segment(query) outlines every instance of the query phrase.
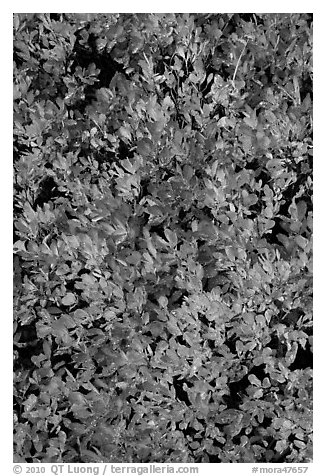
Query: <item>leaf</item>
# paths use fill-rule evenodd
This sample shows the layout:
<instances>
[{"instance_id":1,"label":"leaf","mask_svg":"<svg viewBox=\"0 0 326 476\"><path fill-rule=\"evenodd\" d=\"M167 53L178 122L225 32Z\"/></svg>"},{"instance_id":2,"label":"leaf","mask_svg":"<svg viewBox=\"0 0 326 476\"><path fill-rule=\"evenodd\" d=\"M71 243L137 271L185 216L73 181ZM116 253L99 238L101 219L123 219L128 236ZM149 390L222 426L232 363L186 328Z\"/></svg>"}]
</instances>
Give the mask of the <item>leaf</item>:
<instances>
[{"instance_id":1,"label":"leaf","mask_svg":"<svg viewBox=\"0 0 326 476\"><path fill-rule=\"evenodd\" d=\"M20 251L25 251L26 253L25 245L25 241L19 240L14 243L14 253L16 253Z\"/></svg>"},{"instance_id":2,"label":"leaf","mask_svg":"<svg viewBox=\"0 0 326 476\"><path fill-rule=\"evenodd\" d=\"M35 406L37 402L38 399L37 399L36 395L33 394L32 393L24 403L25 410L26 412L30 412Z\"/></svg>"},{"instance_id":3,"label":"leaf","mask_svg":"<svg viewBox=\"0 0 326 476\"><path fill-rule=\"evenodd\" d=\"M159 296L158 301L160 305L162 308L166 308L168 304L168 300L167 297L162 295L163 296Z\"/></svg>"},{"instance_id":4,"label":"leaf","mask_svg":"<svg viewBox=\"0 0 326 476\"><path fill-rule=\"evenodd\" d=\"M137 142L137 152L142 156L147 157L145 156L150 156L153 152L153 144L151 140L147 138L143 138Z\"/></svg>"},{"instance_id":5,"label":"leaf","mask_svg":"<svg viewBox=\"0 0 326 476\"><path fill-rule=\"evenodd\" d=\"M284 451L288 448L288 441L286 440L278 440L276 444L275 449L277 453L282 453Z\"/></svg>"},{"instance_id":6,"label":"leaf","mask_svg":"<svg viewBox=\"0 0 326 476\"><path fill-rule=\"evenodd\" d=\"M192 178L194 174L194 170L193 169L190 165L186 164L183 168L183 174L184 178L188 181Z\"/></svg>"},{"instance_id":7,"label":"leaf","mask_svg":"<svg viewBox=\"0 0 326 476\"><path fill-rule=\"evenodd\" d=\"M307 209L307 205L305 201L301 200L297 203L297 211L298 219L301 223L303 221L306 216Z\"/></svg>"},{"instance_id":8,"label":"leaf","mask_svg":"<svg viewBox=\"0 0 326 476\"><path fill-rule=\"evenodd\" d=\"M155 322L151 322L148 327L151 333L154 337L158 337L158 336L162 335L163 330L163 326L162 322L158 321L153 321Z\"/></svg>"},{"instance_id":9,"label":"leaf","mask_svg":"<svg viewBox=\"0 0 326 476\"><path fill-rule=\"evenodd\" d=\"M248 379L252 385L258 386L259 387L261 386L261 382L260 381L254 374L250 374L248 377Z\"/></svg>"},{"instance_id":10,"label":"leaf","mask_svg":"<svg viewBox=\"0 0 326 476\"><path fill-rule=\"evenodd\" d=\"M62 303L66 306L70 306L76 303L76 299L73 293L67 293L62 299Z\"/></svg>"},{"instance_id":11,"label":"leaf","mask_svg":"<svg viewBox=\"0 0 326 476\"><path fill-rule=\"evenodd\" d=\"M250 116L245 117L244 120L245 124L252 128L252 129L256 129L258 124L258 121L256 116L256 112L257 111L253 110Z\"/></svg>"},{"instance_id":12,"label":"leaf","mask_svg":"<svg viewBox=\"0 0 326 476\"><path fill-rule=\"evenodd\" d=\"M132 161L129 159L124 159L121 163L122 167L126 170L131 174L133 174L138 170L139 166L140 165L138 161L134 159Z\"/></svg>"},{"instance_id":13,"label":"leaf","mask_svg":"<svg viewBox=\"0 0 326 476\"><path fill-rule=\"evenodd\" d=\"M172 247L176 247L178 241L176 233L172 231L167 228L165 228L164 231L164 233L169 242Z\"/></svg>"},{"instance_id":14,"label":"leaf","mask_svg":"<svg viewBox=\"0 0 326 476\"><path fill-rule=\"evenodd\" d=\"M131 135L130 130L129 131L126 127L122 126L119 129L119 131L122 137L128 139L126 140L131 141L132 139Z\"/></svg>"},{"instance_id":15,"label":"leaf","mask_svg":"<svg viewBox=\"0 0 326 476\"><path fill-rule=\"evenodd\" d=\"M238 253L236 248L232 246L227 246L225 250L226 252L227 257L232 261L236 261L235 260L237 257Z\"/></svg>"},{"instance_id":16,"label":"leaf","mask_svg":"<svg viewBox=\"0 0 326 476\"><path fill-rule=\"evenodd\" d=\"M51 307L46 308L47 312L48 312L52 315L58 315L62 313L62 312L59 308L54 306L49 306Z\"/></svg>"},{"instance_id":17,"label":"leaf","mask_svg":"<svg viewBox=\"0 0 326 476\"><path fill-rule=\"evenodd\" d=\"M275 168L277 169L281 169L283 166L283 160L281 159L269 159L266 164L267 169L269 169L271 170Z\"/></svg>"}]
</instances>

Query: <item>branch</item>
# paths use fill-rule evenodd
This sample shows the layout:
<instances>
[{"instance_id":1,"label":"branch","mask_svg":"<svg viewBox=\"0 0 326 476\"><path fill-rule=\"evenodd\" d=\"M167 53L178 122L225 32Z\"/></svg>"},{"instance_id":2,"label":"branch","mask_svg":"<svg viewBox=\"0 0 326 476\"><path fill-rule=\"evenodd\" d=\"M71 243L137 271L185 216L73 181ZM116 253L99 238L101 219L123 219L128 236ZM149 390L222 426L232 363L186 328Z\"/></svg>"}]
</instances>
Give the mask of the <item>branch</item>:
<instances>
[{"instance_id":1,"label":"branch","mask_svg":"<svg viewBox=\"0 0 326 476\"><path fill-rule=\"evenodd\" d=\"M237 72L240 62L241 59L244 53L247 46L249 40L247 40L245 45L244 46L244 47L238 59L235 70L233 76L232 80L233 86L234 87L235 87L234 83Z\"/></svg>"}]
</instances>

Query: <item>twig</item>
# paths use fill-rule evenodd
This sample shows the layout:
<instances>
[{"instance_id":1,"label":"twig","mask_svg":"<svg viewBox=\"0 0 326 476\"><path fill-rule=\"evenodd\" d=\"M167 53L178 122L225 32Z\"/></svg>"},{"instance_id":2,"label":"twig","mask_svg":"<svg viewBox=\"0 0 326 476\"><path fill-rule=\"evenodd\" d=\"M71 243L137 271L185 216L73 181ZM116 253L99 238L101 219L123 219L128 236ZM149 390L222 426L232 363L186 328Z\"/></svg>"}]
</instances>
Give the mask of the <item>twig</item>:
<instances>
[{"instance_id":1,"label":"twig","mask_svg":"<svg viewBox=\"0 0 326 476\"><path fill-rule=\"evenodd\" d=\"M105 134L103 130L97 122L92 118L91 119L97 127L102 133L104 136Z\"/></svg>"},{"instance_id":2,"label":"twig","mask_svg":"<svg viewBox=\"0 0 326 476\"><path fill-rule=\"evenodd\" d=\"M238 68L242 57L244 53L247 46L249 40L247 40L245 45L244 46L244 47L238 59L235 70L233 76L232 80L233 86L234 87L235 87L234 83Z\"/></svg>"},{"instance_id":3,"label":"twig","mask_svg":"<svg viewBox=\"0 0 326 476\"><path fill-rule=\"evenodd\" d=\"M294 97L283 87L279 85L277 85L279 89L280 89L294 102L292 103L296 103L296 101Z\"/></svg>"}]
</instances>

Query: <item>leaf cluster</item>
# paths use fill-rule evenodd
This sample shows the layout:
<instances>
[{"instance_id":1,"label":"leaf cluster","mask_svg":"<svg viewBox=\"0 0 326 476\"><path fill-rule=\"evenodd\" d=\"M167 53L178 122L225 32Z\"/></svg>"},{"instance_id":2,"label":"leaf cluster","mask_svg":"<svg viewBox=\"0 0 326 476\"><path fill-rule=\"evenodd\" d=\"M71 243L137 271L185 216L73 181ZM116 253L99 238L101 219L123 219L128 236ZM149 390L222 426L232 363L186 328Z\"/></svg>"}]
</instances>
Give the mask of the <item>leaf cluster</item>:
<instances>
[{"instance_id":1,"label":"leaf cluster","mask_svg":"<svg viewBox=\"0 0 326 476\"><path fill-rule=\"evenodd\" d=\"M14 25L14 376L15 459L24 462L311 462L312 455L312 15L306 14L170 14L14 14Z\"/></svg>"}]
</instances>

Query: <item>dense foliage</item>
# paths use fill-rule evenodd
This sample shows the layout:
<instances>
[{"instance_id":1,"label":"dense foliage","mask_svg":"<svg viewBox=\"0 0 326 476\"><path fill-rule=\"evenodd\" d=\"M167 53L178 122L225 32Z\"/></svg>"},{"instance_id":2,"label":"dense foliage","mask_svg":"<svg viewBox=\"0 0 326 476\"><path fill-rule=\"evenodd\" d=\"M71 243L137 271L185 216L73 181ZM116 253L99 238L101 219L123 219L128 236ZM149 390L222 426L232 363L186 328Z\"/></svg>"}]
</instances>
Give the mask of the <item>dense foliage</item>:
<instances>
[{"instance_id":1,"label":"dense foliage","mask_svg":"<svg viewBox=\"0 0 326 476\"><path fill-rule=\"evenodd\" d=\"M14 437L16 462L310 462L312 452L312 14L14 14L14 312Z\"/></svg>"}]
</instances>

